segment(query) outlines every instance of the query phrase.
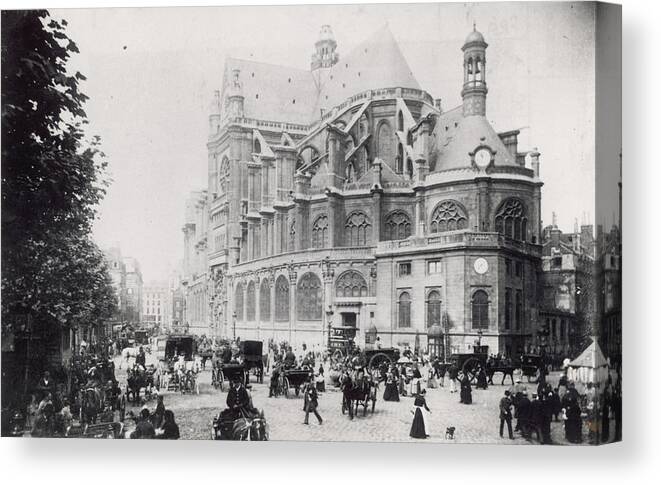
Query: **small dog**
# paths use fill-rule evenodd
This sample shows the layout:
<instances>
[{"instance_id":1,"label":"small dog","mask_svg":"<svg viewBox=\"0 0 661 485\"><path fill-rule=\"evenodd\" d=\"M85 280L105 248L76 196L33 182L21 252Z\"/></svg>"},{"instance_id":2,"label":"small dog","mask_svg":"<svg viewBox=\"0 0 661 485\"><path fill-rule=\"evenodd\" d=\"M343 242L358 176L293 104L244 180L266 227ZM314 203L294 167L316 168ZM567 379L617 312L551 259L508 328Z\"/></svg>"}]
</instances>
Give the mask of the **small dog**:
<instances>
[{"instance_id":1,"label":"small dog","mask_svg":"<svg viewBox=\"0 0 661 485\"><path fill-rule=\"evenodd\" d=\"M447 427L446 429L445 438L448 439L452 440L454 439L455 427Z\"/></svg>"}]
</instances>

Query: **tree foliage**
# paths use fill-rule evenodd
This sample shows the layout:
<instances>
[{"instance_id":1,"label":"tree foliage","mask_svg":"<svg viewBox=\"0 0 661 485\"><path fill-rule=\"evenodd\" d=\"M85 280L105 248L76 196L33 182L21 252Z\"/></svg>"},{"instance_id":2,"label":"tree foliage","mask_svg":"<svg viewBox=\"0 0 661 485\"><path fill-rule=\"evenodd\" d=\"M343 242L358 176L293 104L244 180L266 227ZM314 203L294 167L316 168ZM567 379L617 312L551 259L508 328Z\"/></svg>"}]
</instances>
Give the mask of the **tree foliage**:
<instances>
[{"instance_id":1,"label":"tree foliage","mask_svg":"<svg viewBox=\"0 0 661 485\"><path fill-rule=\"evenodd\" d=\"M57 22L45 11L27 11L2 11L2 310L3 322L13 314L30 314L41 320L72 324L106 318L114 311L115 299L103 255L90 238L96 207L105 194L107 183L105 176L106 163L99 149L99 138L87 140L83 129L87 121L83 106L87 98L80 90L78 83L86 78L80 72L68 73L67 61L79 48L65 33L66 21Z\"/></svg>"}]
</instances>

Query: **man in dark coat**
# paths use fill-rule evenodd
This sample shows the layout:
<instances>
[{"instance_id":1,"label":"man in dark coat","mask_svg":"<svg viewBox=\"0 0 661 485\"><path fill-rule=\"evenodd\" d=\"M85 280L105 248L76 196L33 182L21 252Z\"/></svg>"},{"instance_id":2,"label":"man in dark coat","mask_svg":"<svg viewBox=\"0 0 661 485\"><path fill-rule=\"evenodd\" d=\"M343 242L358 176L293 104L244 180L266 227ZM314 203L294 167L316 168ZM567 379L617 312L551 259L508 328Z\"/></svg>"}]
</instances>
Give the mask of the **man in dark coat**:
<instances>
[{"instance_id":1,"label":"man in dark coat","mask_svg":"<svg viewBox=\"0 0 661 485\"><path fill-rule=\"evenodd\" d=\"M523 437L528 439L530 435L530 430L529 423L531 408L531 402L525 389L521 393L516 410L517 420L516 429L520 430Z\"/></svg>"},{"instance_id":2,"label":"man in dark coat","mask_svg":"<svg viewBox=\"0 0 661 485\"><path fill-rule=\"evenodd\" d=\"M456 382L458 375L458 368L455 363L452 363L448 369L448 376L450 380L451 388L450 392L452 393L456 392Z\"/></svg>"},{"instance_id":3,"label":"man in dark coat","mask_svg":"<svg viewBox=\"0 0 661 485\"><path fill-rule=\"evenodd\" d=\"M532 436L532 432L534 432L537 440L543 443L542 430L543 412L542 403L537 395L538 394L533 394L533 398L530 405L530 414L529 425L531 432L531 438Z\"/></svg>"},{"instance_id":4,"label":"man in dark coat","mask_svg":"<svg viewBox=\"0 0 661 485\"><path fill-rule=\"evenodd\" d=\"M503 437L504 424L507 424L509 439L514 439L512 429L512 414L511 412L512 402L510 398L510 391L506 390L503 398L501 398L499 406L500 412L500 437Z\"/></svg>"},{"instance_id":5,"label":"man in dark coat","mask_svg":"<svg viewBox=\"0 0 661 485\"><path fill-rule=\"evenodd\" d=\"M278 383L280 378L280 366L275 366L273 369L270 380L269 394L268 398L277 396Z\"/></svg>"},{"instance_id":6,"label":"man in dark coat","mask_svg":"<svg viewBox=\"0 0 661 485\"><path fill-rule=\"evenodd\" d=\"M143 347L141 346L135 360L136 365L141 365L142 367L146 367L146 356Z\"/></svg>"},{"instance_id":7,"label":"man in dark coat","mask_svg":"<svg viewBox=\"0 0 661 485\"><path fill-rule=\"evenodd\" d=\"M286 369L292 368L296 366L296 357L291 347L289 347L285 355L284 361L284 365Z\"/></svg>"},{"instance_id":8,"label":"man in dark coat","mask_svg":"<svg viewBox=\"0 0 661 485\"><path fill-rule=\"evenodd\" d=\"M472 404L472 389L469 377L465 374L461 382L460 403L467 404Z\"/></svg>"},{"instance_id":9,"label":"man in dark coat","mask_svg":"<svg viewBox=\"0 0 661 485\"><path fill-rule=\"evenodd\" d=\"M240 378L235 378L231 388L229 389L226 401L227 408L221 414L221 419L230 419L235 420L241 417L250 416L256 414L254 409L252 408L250 396L248 392Z\"/></svg>"},{"instance_id":10,"label":"man in dark coat","mask_svg":"<svg viewBox=\"0 0 661 485\"><path fill-rule=\"evenodd\" d=\"M553 398L553 392L548 388L542 400L542 417L541 422L542 444L552 444L551 431L551 423L554 412L555 404Z\"/></svg>"},{"instance_id":11,"label":"man in dark coat","mask_svg":"<svg viewBox=\"0 0 661 485\"><path fill-rule=\"evenodd\" d=\"M309 414L313 413L318 420L319 424L321 425L323 421L320 415L317 410L318 404L318 394L316 388L312 381L306 386L305 397L305 415L304 424L309 425Z\"/></svg>"}]
</instances>

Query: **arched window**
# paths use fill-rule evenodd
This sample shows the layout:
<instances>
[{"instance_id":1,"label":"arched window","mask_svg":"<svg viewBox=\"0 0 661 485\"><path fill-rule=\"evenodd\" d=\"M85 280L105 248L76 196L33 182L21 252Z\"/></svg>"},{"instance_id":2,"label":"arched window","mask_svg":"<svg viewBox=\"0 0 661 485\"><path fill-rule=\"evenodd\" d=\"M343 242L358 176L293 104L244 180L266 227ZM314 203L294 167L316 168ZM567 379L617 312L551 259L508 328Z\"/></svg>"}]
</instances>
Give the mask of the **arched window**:
<instances>
[{"instance_id":1,"label":"arched window","mask_svg":"<svg viewBox=\"0 0 661 485\"><path fill-rule=\"evenodd\" d=\"M290 284L288 278L281 274L277 279L275 285L275 321L288 321L290 316L290 294L289 296Z\"/></svg>"},{"instance_id":2,"label":"arched window","mask_svg":"<svg viewBox=\"0 0 661 485\"><path fill-rule=\"evenodd\" d=\"M366 246L371 239L371 224L367 215L362 212L353 212L347 219L345 225L345 237L347 246L355 247L358 246Z\"/></svg>"},{"instance_id":3,"label":"arched window","mask_svg":"<svg viewBox=\"0 0 661 485\"><path fill-rule=\"evenodd\" d=\"M472 329L488 329L489 325L489 318L488 314L489 306L489 301L487 293L482 290L477 290L473 295L471 303L472 315Z\"/></svg>"},{"instance_id":4,"label":"arched window","mask_svg":"<svg viewBox=\"0 0 661 485\"><path fill-rule=\"evenodd\" d=\"M516 240L527 240L527 216L525 207L519 199L509 198L504 201L499 207L496 213L495 222L495 228L497 232Z\"/></svg>"},{"instance_id":5,"label":"arched window","mask_svg":"<svg viewBox=\"0 0 661 485\"><path fill-rule=\"evenodd\" d=\"M268 280L264 279L260 286L260 321L269 321L271 317L271 289Z\"/></svg>"},{"instance_id":6,"label":"arched window","mask_svg":"<svg viewBox=\"0 0 661 485\"><path fill-rule=\"evenodd\" d=\"M426 304L427 306L427 326L430 327L434 325L441 325L441 299L439 291L433 290L428 293Z\"/></svg>"},{"instance_id":7,"label":"arched window","mask_svg":"<svg viewBox=\"0 0 661 485\"><path fill-rule=\"evenodd\" d=\"M382 121L378 128L377 137L377 156L388 163L392 168L393 158L393 143L394 139L392 129L389 123L385 121Z\"/></svg>"},{"instance_id":8,"label":"arched window","mask_svg":"<svg viewBox=\"0 0 661 485\"><path fill-rule=\"evenodd\" d=\"M299 281L297 287L297 315L299 320L322 320L322 289L321 282L318 276L310 272L303 275Z\"/></svg>"},{"instance_id":9,"label":"arched window","mask_svg":"<svg viewBox=\"0 0 661 485\"><path fill-rule=\"evenodd\" d=\"M325 215L320 215L314 222L312 228L312 248L323 248L327 247L328 239L328 217Z\"/></svg>"},{"instance_id":10,"label":"arched window","mask_svg":"<svg viewBox=\"0 0 661 485\"><path fill-rule=\"evenodd\" d=\"M411 220L409 216L405 211L397 210L388 214L386 217L384 226L385 240L396 240L408 238L411 234Z\"/></svg>"},{"instance_id":11,"label":"arched window","mask_svg":"<svg viewBox=\"0 0 661 485\"><path fill-rule=\"evenodd\" d=\"M339 277L336 283L336 297L364 297L368 296L368 289L366 281L360 273L356 271L347 271Z\"/></svg>"},{"instance_id":12,"label":"arched window","mask_svg":"<svg viewBox=\"0 0 661 485\"><path fill-rule=\"evenodd\" d=\"M234 306L234 310L236 314L236 319L239 321L243 321L244 317L244 290L243 283L239 282L236 287L235 291Z\"/></svg>"},{"instance_id":13,"label":"arched window","mask_svg":"<svg viewBox=\"0 0 661 485\"><path fill-rule=\"evenodd\" d=\"M397 123L397 130L401 132L402 131L404 131L404 119L403 115L401 111L398 112Z\"/></svg>"},{"instance_id":14,"label":"arched window","mask_svg":"<svg viewBox=\"0 0 661 485\"><path fill-rule=\"evenodd\" d=\"M397 173L402 173L403 171L403 148L401 144L398 144L397 153L396 165L396 169Z\"/></svg>"},{"instance_id":15,"label":"arched window","mask_svg":"<svg viewBox=\"0 0 661 485\"><path fill-rule=\"evenodd\" d=\"M256 138L255 137L254 143L254 147L253 152L259 154L261 154L261 145L258 139Z\"/></svg>"},{"instance_id":16,"label":"arched window","mask_svg":"<svg viewBox=\"0 0 661 485\"><path fill-rule=\"evenodd\" d=\"M246 297L246 321L255 321L256 300L255 289L255 285L254 281L250 281L247 288Z\"/></svg>"},{"instance_id":17,"label":"arched window","mask_svg":"<svg viewBox=\"0 0 661 485\"><path fill-rule=\"evenodd\" d=\"M412 178L413 176L413 164L411 159L409 158L407 158L406 163L406 176L407 174L408 178Z\"/></svg>"},{"instance_id":18,"label":"arched window","mask_svg":"<svg viewBox=\"0 0 661 485\"><path fill-rule=\"evenodd\" d=\"M456 203L453 201L447 200L440 203L433 212L430 224L430 232L433 233L442 232L461 229L465 229L468 224L468 219L464 210Z\"/></svg>"},{"instance_id":19,"label":"arched window","mask_svg":"<svg viewBox=\"0 0 661 485\"><path fill-rule=\"evenodd\" d=\"M227 192L229 181L229 172L230 170L228 157L224 156L220 164L218 172L218 196L221 196Z\"/></svg>"},{"instance_id":20,"label":"arched window","mask_svg":"<svg viewBox=\"0 0 661 485\"><path fill-rule=\"evenodd\" d=\"M473 80L473 59L471 58L469 58L467 62L467 68L468 80L471 81Z\"/></svg>"},{"instance_id":21,"label":"arched window","mask_svg":"<svg viewBox=\"0 0 661 485\"><path fill-rule=\"evenodd\" d=\"M356 177L355 176L355 171L354 166L353 159L347 164L346 175L346 181L347 183L351 183L355 181Z\"/></svg>"},{"instance_id":22,"label":"arched window","mask_svg":"<svg viewBox=\"0 0 661 485\"><path fill-rule=\"evenodd\" d=\"M398 327L402 328L406 328L411 326L411 300L410 296L408 292L403 292L399 295L398 302Z\"/></svg>"},{"instance_id":23,"label":"arched window","mask_svg":"<svg viewBox=\"0 0 661 485\"><path fill-rule=\"evenodd\" d=\"M409 130L407 134L407 145L409 146L413 146L413 135L411 131Z\"/></svg>"}]
</instances>

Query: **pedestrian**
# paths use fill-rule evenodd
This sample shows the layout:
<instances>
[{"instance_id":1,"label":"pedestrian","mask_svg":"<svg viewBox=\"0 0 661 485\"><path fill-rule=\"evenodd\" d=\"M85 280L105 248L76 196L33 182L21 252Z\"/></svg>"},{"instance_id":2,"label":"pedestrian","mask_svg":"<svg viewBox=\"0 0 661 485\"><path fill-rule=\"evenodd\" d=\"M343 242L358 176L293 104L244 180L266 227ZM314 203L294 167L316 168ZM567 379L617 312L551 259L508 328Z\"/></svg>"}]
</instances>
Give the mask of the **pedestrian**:
<instances>
[{"instance_id":1,"label":"pedestrian","mask_svg":"<svg viewBox=\"0 0 661 485\"><path fill-rule=\"evenodd\" d=\"M469 377L465 374L461 382L460 403L467 404L472 404L472 389Z\"/></svg>"},{"instance_id":2,"label":"pedestrian","mask_svg":"<svg viewBox=\"0 0 661 485\"><path fill-rule=\"evenodd\" d=\"M511 394L509 390L506 390L503 398L501 398L499 406L500 412L500 437L503 438L503 432L505 422L507 424L509 439L514 439L512 428L512 414L511 410L512 406L512 402L510 396Z\"/></svg>"},{"instance_id":3,"label":"pedestrian","mask_svg":"<svg viewBox=\"0 0 661 485\"><path fill-rule=\"evenodd\" d=\"M150 420L150 412L145 406L141 411L139 420L137 421L135 430L131 433L130 438L133 439L153 439L155 436L155 430Z\"/></svg>"},{"instance_id":4,"label":"pedestrian","mask_svg":"<svg viewBox=\"0 0 661 485\"><path fill-rule=\"evenodd\" d=\"M435 370L433 366L430 366L427 375L428 373L427 380L427 385L426 387L431 389L435 389L439 386L438 385L435 375Z\"/></svg>"},{"instance_id":5,"label":"pedestrian","mask_svg":"<svg viewBox=\"0 0 661 485\"><path fill-rule=\"evenodd\" d=\"M542 403L536 393L533 393L530 408L530 417L528 422L530 431L530 435L531 439L534 432L537 441L543 444L542 431L542 416L543 412L542 407Z\"/></svg>"},{"instance_id":6,"label":"pedestrian","mask_svg":"<svg viewBox=\"0 0 661 485\"><path fill-rule=\"evenodd\" d=\"M481 365L480 367L477 374L477 381L476 388L478 389L482 389L486 390L488 387L487 377L486 370Z\"/></svg>"},{"instance_id":7,"label":"pedestrian","mask_svg":"<svg viewBox=\"0 0 661 485\"><path fill-rule=\"evenodd\" d=\"M553 399L554 393L547 388L547 394L543 396L542 403L542 417L541 421L542 443L545 444L552 444L551 431L551 423L554 412L555 405Z\"/></svg>"},{"instance_id":8,"label":"pedestrian","mask_svg":"<svg viewBox=\"0 0 661 485\"><path fill-rule=\"evenodd\" d=\"M174 413L170 410L165 410L163 416L163 423L156 432L156 439L162 439L175 440L180 438L180 433L179 428L175 420Z\"/></svg>"},{"instance_id":9,"label":"pedestrian","mask_svg":"<svg viewBox=\"0 0 661 485\"><path fill-rule=\"evenodd\" d=\"M456 383L458 375L458 368L454 362L453 362L448 369L448 376L450 380L450 385L451 389L450 392L453 393L457 392L456 387Z\"/></svg>"},{"instance_id":10,"label":"pedestrian","mask_svg":"<svg viewBox=\"0 0 661 485\"><path fill-rule=\"evenodd\" d=\"M324 422L317 410L318 406L318 394L315 386L311 383L307 388L305 392L305 399L306 403L305 410L305 417L304 424L307 425L309 424L309 414L313 413L318 420L320 425Z\"/></svg>"},{"instance_id":11,"label":"pedestrian","mask_svg":"<svg viewBox=\"0 0 661 485\"><path fill-rule=\"evenodd\" d=\"M520 431L522 435L525 439L529 439L530 433L530 428L529 426L531 401L528 397L528 393L527 390L523 389L516 408L516 413L517 423L515 429L516 430Z\"/></svg>"},{"instance_id":12,"label":"pedestrian","mask_svg":"<svg viewBox=\"0 0 661 485\"><path fill-rule=\"evenodd\" d=\"M418 439L425 439L430 436L427 431L429 429L427 423L427 413L431 413L431 411L427 405L425 397L426 391L423 389L420 394L415 397L414 405L414 409L411 411L414 416L410 432L410 437Z\"/></svg>"},{"instance_id":13,"label":"pedestrian","mask_svg":"<svg viewBox=\"0 0 661 485\"><path fill-rule=\"evenodd\" d=\"M398 389L397 382L393 373L389 372L387 375L383 397L384 401L392 401L399 402L399 394Z\"/></svg>"}]
</instances>

